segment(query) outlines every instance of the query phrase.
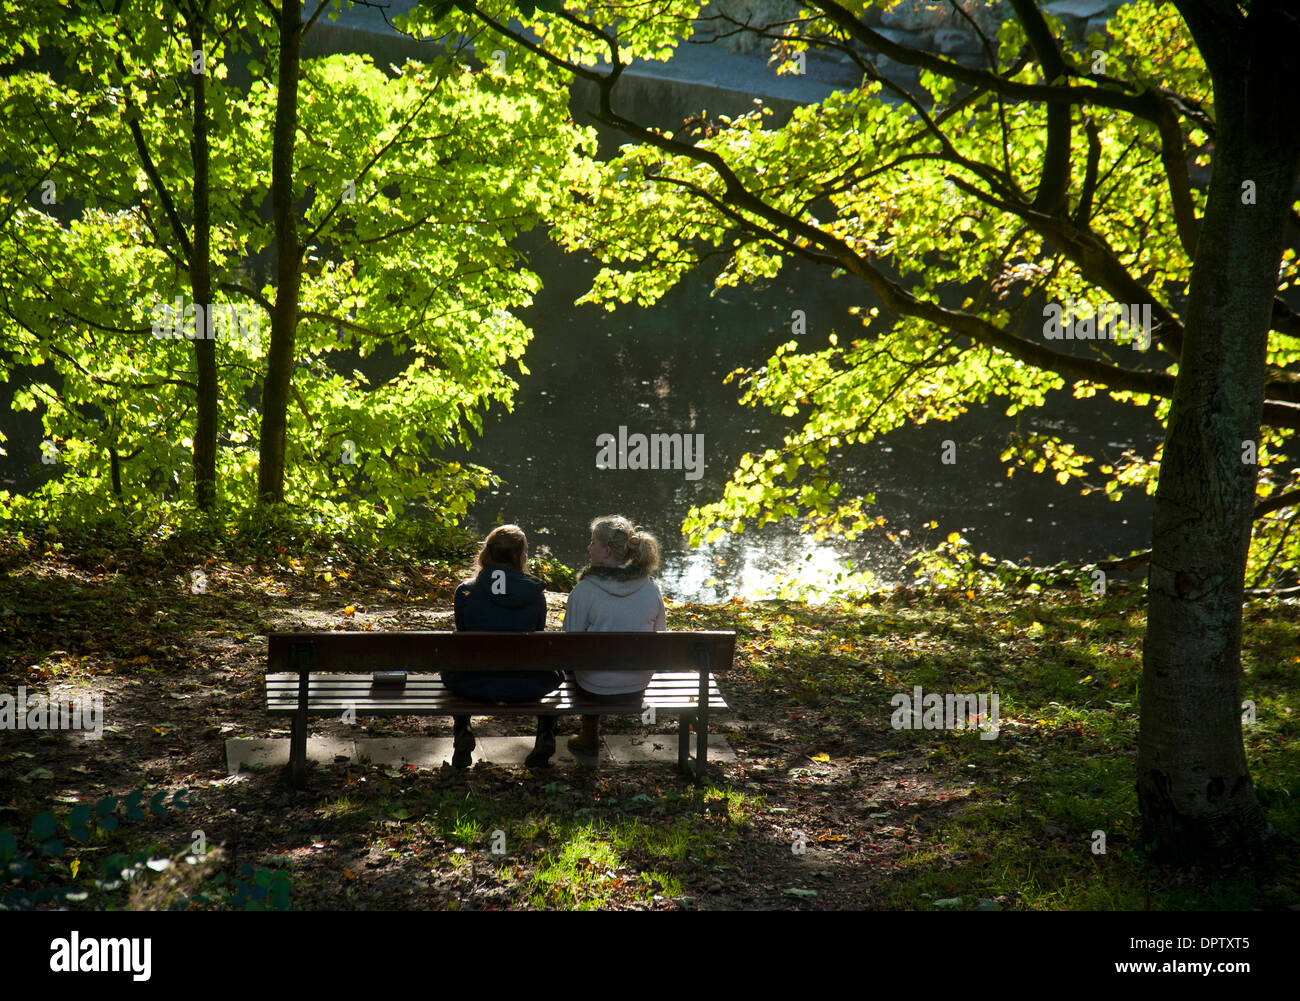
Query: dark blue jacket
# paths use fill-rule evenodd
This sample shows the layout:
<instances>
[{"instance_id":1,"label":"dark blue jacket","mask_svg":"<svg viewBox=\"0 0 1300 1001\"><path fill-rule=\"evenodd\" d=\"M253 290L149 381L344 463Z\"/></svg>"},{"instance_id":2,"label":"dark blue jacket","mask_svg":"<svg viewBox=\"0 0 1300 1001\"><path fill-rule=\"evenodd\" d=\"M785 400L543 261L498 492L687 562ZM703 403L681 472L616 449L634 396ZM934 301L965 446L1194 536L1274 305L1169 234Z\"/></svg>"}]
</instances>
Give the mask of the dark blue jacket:
<instances>
[{"instance_id":1,"label":"dark blue jacket","mask_svg":"<svg viewBox=\"0 0 1300 1001\"><path fill-rule=\"evenodd\" d=\"M454 594L454 620L457 631L544 631L546 616L544 584L536 578L509 567L487 567L473 580L461 583ZM444 685L462 697L498 701L530 701L541 697L556 689L564 681L562 672L544 671L501 673L441 671Z\"/></svg>"}]
</instances>

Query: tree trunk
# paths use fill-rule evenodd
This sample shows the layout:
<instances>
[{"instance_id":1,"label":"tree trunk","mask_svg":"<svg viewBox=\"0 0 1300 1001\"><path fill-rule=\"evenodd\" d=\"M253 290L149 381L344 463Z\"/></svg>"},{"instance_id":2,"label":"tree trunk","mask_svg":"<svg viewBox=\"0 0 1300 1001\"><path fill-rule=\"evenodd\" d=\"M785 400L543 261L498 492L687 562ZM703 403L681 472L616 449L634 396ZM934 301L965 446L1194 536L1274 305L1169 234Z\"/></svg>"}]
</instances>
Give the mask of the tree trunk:
<instances>
[{"instance_id":1,"label":"tree trunk","mask_svg":"<svg viewBox=\"0 0 1300 1001\"><path fill-rule=\"evenodd\" d=\"M204 334L213 330L210 258L210 215L208 119L206 113L206 63L203 73L191 73L194 99L194 119L191 152L194 171L192 201L194 224L194 241L191 259L191 290L194 303L202 308L206 329L196 329L193 343L196 359L197 377L196 424L193 448L193 467L195 486L195 506L201 510L210 510L216 501L216 456L219 413L218 398L219 393L215 342ZM193 19L188 26L193 52L203 52L204 39L202 23Z\"/></svg>"},{"instance_id":2,"label":"tree trunk","mask_svg":"<svg viewBox=\"0 0 1300 1001\"><path fill-rule=\"evenodd\" d=\"M1272 832L1256 799L1245 757L1241 731L1240 654L1244 578L1258 470L1245 443L1258 443L1272 302L1300 160L1300 117L1296 111L1292 63L1300 42L1300 24L1258 2L1247 22L1235 13L1235 5L1183 0L1179 3L1213 78L1217 135L1207 207L1200 231L1185 317L1185 339L1169 419L1155 508L1143 677L1137 787L1145 838L1163 858L1189 864L1262 855ZM1254 205L1243 201L1246 181L1254 182Z\"/></svg>"},{"instance_id":3,"label":"tree trunk","mask_svg":"<svg viewBox=\"0 0 1300 1001\"><path fill-rule=\"evenodd\" d=\"M299 0L284 0L281 9L277 102L273 136L272 207L276 238L276 297L263 391L259 449L258 500L266 504L283 501L287 419L301 281L301 253L297 242L293 184L293 158L296 136L299 67L302 36L301 6Z\"/></svg>"}]
</instances>

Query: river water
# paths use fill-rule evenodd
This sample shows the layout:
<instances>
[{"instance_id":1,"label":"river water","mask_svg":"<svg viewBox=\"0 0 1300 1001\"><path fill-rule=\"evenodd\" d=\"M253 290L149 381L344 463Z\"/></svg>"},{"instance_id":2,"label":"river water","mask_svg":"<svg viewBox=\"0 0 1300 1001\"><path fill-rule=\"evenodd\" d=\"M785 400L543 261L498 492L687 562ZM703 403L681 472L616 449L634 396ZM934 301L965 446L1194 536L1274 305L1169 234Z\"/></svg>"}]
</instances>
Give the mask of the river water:
<instances>
[{"instance_id":1,"label":"river water","mask_svg":"<svg viewBox=\"0 0 1300 1001\"><path fill-rule=\"evenodd\" d=\"M955 530L995 558L1086 562L1149 545L1152 499L1131 491L1118 503L1022 470L1009 479L998 457L1017 419L1005 417L1005 401L974 408L955 423L906 426L847 455L840 479L844 497L873 491L886 525L856 540L818 543L790 519L691 550L679 532L689 507L717 500L742 454L777 446L794 421L739 405L739 383L722 384L731 369L762 364L776 346L792 338L789 319L794 308L807 312L807 333L800 346L819 351L833 330L844 340L862 328L846 309L876 304L862 283L795 262L765 286L714 290L709 274L694 274L653 307L621 306L611 313L595 305L573 306L598 269L595 263L534 236L530 262L545 284L534 305L519 315L537 332L524 361L532 374L521 377L514 412L493 411L471 457L503 478L500 488L484 494L470 513L481 532L508 520L524 527L534 550L542 544L569 565L583 565L590 519L620 513L657 533L665 554L659 579L667 596L679 601L711 601L770 593L783 581L799 582L813 600L827 593L839 573L868 570L885 586L911 580L901 569L906 554ZM1039 414L1022 415L1020 428L1063 433L1098 460L1113 461L1128 446L1148 453L1162 433L1143 413L1100 397L1079 401L1060 391ZM702 434L705 465L700 479L688 478L686 470L597 469L599 435L618 435L621 426L634 433ZM958 463L945 466L939 457L944 439L957 443Z\"/></svg>"}]
</instances>

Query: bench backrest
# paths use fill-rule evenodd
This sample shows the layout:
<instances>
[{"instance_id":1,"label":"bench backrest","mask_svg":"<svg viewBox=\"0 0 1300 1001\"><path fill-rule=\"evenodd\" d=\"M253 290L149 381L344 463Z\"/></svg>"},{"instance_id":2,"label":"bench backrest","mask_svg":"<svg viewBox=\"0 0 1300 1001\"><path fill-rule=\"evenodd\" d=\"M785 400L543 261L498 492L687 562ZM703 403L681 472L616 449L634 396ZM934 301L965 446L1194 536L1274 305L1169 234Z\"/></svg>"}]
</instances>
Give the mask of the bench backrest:
<instances>
[{"instance_id":1,"label":"bench backrest","mask_svg":"<svg viewBox=\"0 0 1300 1001\"><path fill-rule=\"evenodd\" d=\"M707 653L710 672L723 672L732 665L736 633L725 631L603 632L478 632L426 631L384 632L344 632L272 633L269 637L269 672L300 670L294 658L294 649L310 647L310 671L343 673L388 670L427 672L446 670L586 670L679 671L699 667L701 655Z\"/></svg>"}]
</instances>

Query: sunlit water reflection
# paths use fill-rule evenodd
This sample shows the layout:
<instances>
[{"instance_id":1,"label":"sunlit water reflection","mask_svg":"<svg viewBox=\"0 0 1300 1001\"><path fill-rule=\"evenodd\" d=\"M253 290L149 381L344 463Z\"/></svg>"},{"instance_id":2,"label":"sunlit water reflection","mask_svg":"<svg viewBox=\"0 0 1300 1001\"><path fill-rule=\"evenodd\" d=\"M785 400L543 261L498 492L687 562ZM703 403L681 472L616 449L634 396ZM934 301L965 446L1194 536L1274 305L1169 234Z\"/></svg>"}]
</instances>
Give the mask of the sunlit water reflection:
<instances>
[{"instance_id":1,"label":"sunlit water reflection","mask_svg":"<svg viewBox=\"0 0 1300 1001\"><path fill-rule=\"evenodd\" d=\"M912 582L903 559L922 544L932 545L954 530L966 537L975 553L1045 564L1067 559L1085 562L1149 544L1151 499L1131 490L1119 504L1022 470L1009 479L999 456L1017 420L1005 416L1005 401L993 401L948 424L906 426L851 453L838 477L845 497L873 492L886 525L851 541L818 542L789 519L691 550L679 534L689 508L716 501L743 453L777 446L794 421L738 405L739 389L722 381L734 367L761 365L778 345L790 339L790 310L806 310L809 329L800 346L819 351L833 330L843 339L862 330L847 308L873 304L860 284L792 264L768 287L713 291L709 276L692 277L651 308L621 307L613 312L571 303L590 287L591 262L546 245L534 251L532 263L545 285L533 307L520 315L536 330L513 413L494 412L468 458L490 468L505 480L498 490L485 492L470 513L480 531L511 520L569 565L582 565L592 517L618 512L653 530L663 542L662 590L674 600L712 602L770 593L785 581L803 581L814 599L829 592L840 575L867 570L883 585ZM1139 411L1098 398L1080 401L1056 392L1042 416L1022 416L1019 428L1060 431L1100 461L1114 461L1126 446L1149 452L1160 430ZM598 469L598 436L617 433L621 425L632 433L703 434L706 464L701 479L688 479L684 470ZM948 438L957 445L957 465L942 465L939 452Z\"/></svg>"}]
</instances>

